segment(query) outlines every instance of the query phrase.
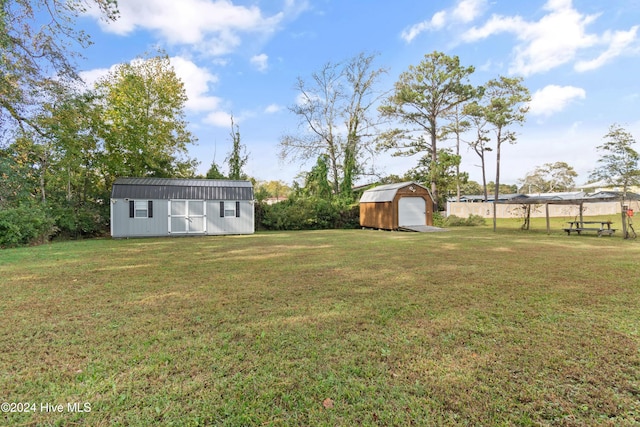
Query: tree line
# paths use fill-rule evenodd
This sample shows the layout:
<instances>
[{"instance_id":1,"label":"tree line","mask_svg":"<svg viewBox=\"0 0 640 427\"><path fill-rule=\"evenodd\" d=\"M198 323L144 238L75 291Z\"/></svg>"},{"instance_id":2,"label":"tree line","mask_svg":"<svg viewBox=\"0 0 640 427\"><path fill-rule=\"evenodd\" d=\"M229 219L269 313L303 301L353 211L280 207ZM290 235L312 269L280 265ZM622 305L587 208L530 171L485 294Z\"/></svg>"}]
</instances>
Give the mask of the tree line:
<instances>
[{"instance_id":1,"label":"tree line","mask_svg":"<svg viewBox=\"0 0 640 427\"><path fill-rule=\"evenodd\" d=\"M184 107L187 99L184 87L165 53L147 54L127 64L120 64L90 88L82 87L72 59L76 53L67 45L87 46L88 36L74 29L72 23L85 6L84 2L60 2L56 0L27 0L15 2L0 1L0 45L4 49L0 69L0 179L0 246L27 243L59 234L73 237L99 234L108 228L110 186L117 177L195 177L197 161L188 157L188 147L196 142L185 119ZM271 229L357 226L357 196L352 187L359 178L379 182L414 180L430 186L437 212L449 196L469 192L485 194L518 191L500 182L501 151L504 145L517 143L516 127L525 122L530 96L522 78L499 76L477 86L470 83L475 67L461 65L459 57L433 51L401 74L391 90L380 90L380 79L389 71L375 65L376 54L362 53L342 62L329 62L308 77L296 79L297 102L289 108L299 121L298 132L288 133L279 140L280 156L284 160L315 163L287 192L288 202L274 205L259 202L257 215L260 225ZM592 177L612 179L623 174L627 186L637 181L637 154L631 147L635 140L622 127L614 125L601 148L604 157ZM522 187L551 191L569 187L576 172L564 162L543 165L523 178ZM251 179L243 171L249 156L232 117L230 134L231 150L225 160L229 172L225 175L214 158L206 178ZM396 156L418 156L417 164L403 176L378 176L373 159L384 150ZM476 188L460 168L462 144L467 144L479 158L483 180ZM108 20L118 19L116 0L93 0ZM272 190L283 191L286 186L255 184L258 200L266 199ZM490 152L495 160L496 178L487 183L486 168ZM49 25L41 25L36 16L44 11L50 15Z\"/></svg>"}]
</instances>

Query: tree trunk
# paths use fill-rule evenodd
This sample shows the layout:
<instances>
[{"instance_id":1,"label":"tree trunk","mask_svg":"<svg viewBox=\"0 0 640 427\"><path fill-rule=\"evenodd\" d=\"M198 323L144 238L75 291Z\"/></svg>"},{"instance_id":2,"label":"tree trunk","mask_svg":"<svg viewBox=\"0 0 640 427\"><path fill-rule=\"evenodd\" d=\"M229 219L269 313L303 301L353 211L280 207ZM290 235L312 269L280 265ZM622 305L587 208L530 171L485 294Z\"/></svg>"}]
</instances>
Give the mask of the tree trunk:
<instances>
[{"instance_id":1,"label":"tree trunk","mask_svg":"<svg viewBox=\"0 0 640 427\"><path fill-rule=\"evenodd\" d=\"M621 201L621 209L622 229L622 234L624 239L628 239L627 230L627 209L625 209L625 204L624 197Z\"/></svg>"},{"instance_id":2,"label":"tree trunk","mask_svg":"<svg viewBox=\"0 0 640 427\"><path fill-rule=\"evenodd\" d=\"M456 202L460 202L461 197L460 174L460 164L459 162L456 166L456 181L457 193L457 197ZM459 156L460 154L460 131L459 126L460 125L456 124L456 155Z\"/></svg>"},{"instance_id":3,"label":"tree trunk","mask_svg":"<svg viewBox=\"0 0 640 427\"><path fill-rule=\"evenodd\" d=\"M493 229L495 233L497 227L496 204L499 198L500 173L500 166L501 144L501 129L498 129L496 148L496 175L494 195L493 223Z\"/></svg>"},{"instance_id":4,"label":"tree trunk","mask_svg":"<svg viewBox=\"0 0 640 427\"><path fill-rule=\"evenodd\" d=\"M436 123L436 119L432 118L430 121L431 152L431 168L435 168L437 164L437 146ZM433 213L439 212L439 201L436 176L430 170L431 180L431 189L433 200Z\"/></svg>"},{"instance_id":5,"label":"tree trunk","mask_svg":"<svg viewBox=\"0 0 640 427\"><path fill-rule=\"evenodd\" d=\"M486 203L488 199L488 194L486 178L486 167L484 153L483 153L481 157L481 161L482 179L483 190L484 200L482 200Z\"/></svg>"}]
</instances>

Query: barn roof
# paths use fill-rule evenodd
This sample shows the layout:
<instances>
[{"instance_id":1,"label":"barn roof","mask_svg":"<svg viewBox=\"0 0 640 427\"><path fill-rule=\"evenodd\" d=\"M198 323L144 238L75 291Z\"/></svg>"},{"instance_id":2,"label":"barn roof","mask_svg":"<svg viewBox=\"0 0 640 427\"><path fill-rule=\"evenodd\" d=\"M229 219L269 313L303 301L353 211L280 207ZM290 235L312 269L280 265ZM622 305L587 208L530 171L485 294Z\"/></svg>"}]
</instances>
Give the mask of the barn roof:
<instances>
[{"instance_id":1,"label":"barn roof","mask_svg":"<svg viewBox=\"0 0 640 427\"><path fill-rule=\"evenodd\" d=\"M231 180L189 179L149 178L119 178L113 183L111 198L170 199L228 200L253 200L253 187L251 181Z\"/></svg>"},{"instance_id":2,"label":"barn roof","mask_svg":"<svg viewBox=\"0 0 640 427\"><path fill-rule=\"evenodd\" d=\"M400 183L388 184L375 187L365 191L360 199L360 203L379 202L388 202L393 201L398 190L411 185L418 186L428 191L428 189L422 185L415 182L402 182Z\"/></svg>"}]
</instances>

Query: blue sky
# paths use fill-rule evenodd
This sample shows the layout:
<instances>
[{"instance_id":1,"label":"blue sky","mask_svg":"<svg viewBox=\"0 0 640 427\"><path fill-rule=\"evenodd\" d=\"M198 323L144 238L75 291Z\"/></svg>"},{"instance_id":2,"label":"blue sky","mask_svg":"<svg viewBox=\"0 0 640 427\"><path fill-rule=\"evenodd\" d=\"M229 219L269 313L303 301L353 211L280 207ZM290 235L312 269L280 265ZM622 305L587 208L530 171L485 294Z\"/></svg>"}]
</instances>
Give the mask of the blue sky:
<instances>
[{"instance_id":1,"label":"blue sky","mask_svg":"<svg viewBox=\"0 0 640 427\"><path fill-rule=\"evenodd\" d=\"M201 162L198 173L205 173L214 158L221 165L230 148L230 114L239 126L242 141L247 147L250 159L245 172L260 180L282 180L290 184L298 173L312 166L284 162L278 159L278 143L282 135L298 131L298 119L287 109L297 101L294 87L297 77L307 79L325 63L343 61L362 52L379 53L375 64L390 71L380 82L379 90L391 90L399 75L411 65L417 65L428 52L439 51L458 56L462 64L476 66L472 81L477 85L499 76L522 76L533 97L525 125L517 128L518 144L504 146L501 165L501 182L512 184L543 163L565 161L579 173L578 184L585 183L599 156L596 149L611 124L618 123L640 139L640 0L524 0L434 0L430 1L398 0L229 0L119 0L120 20L108 24L90 13L79 21L95 43L83 52L86 58L79 63L85 81L92 82L115 65L161 48L170 56L177 75L183 79L189 100L185 108L191 131L198 137L198 145L190 147L189 154ZM415 166L417 158L395 158L383 153L374 160L380 174L401 174ZM475 181L480 181L477 155L463 147L462 167ZM495 178L495 160L490 156L487 169L489 181Z\"/></svg>"}]
</instances>

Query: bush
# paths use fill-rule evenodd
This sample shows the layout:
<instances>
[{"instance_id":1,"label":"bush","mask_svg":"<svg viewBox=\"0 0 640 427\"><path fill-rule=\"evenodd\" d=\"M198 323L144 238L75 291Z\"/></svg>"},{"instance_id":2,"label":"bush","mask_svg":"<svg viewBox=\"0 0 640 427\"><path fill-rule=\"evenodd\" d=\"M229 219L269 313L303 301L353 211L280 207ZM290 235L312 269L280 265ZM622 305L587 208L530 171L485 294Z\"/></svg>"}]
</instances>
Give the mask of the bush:
<instances>
[{"instance_id":1,"label":"bush","mask_svg":"<svg viewBox=\"0 0 640 427\"><path fill-rule=\"evenodd\" d=\"M452 227L461 226L481 226L486 224L486 219L480 216L471 214L468 218L465 219L454 215L451 215L446 218L443 223L444 226Z\"/></svg>"},{"instance_id":2,"label":"bush","mask_svg":"<svg viewBox=\"0 0 640 427\"><path fill-rule=\"evenodd\" d=\"M5 208L0 210L0 247L10 247L29 244L42 243L48 240L56 231L53 220L47 214L46 210L42 207L38 205L20 205L22 206Z\"/></svg>"},{"instance_id":3,"label":"bush","mask_svg":"<svg viewBox=\"0 0 640 427\"><path fill-rule=\"evenodd\" d=\"M109 214L101 204L95 202L91 203L87 202L82 204L74 205L65 205L59 206L52 212L58 232L57 237L75 238L76 239L85 236L97 236L105 233L108 228Z\"/></svg>"},{"instance_id":4,"label":"bush","mask_svg":"<svg viewBox=\"0 0 640 427\"><path fill-rule=\"evenodd\" d=\"M443 216L441 212L434 212L433 215L433 225L439 227L444 227L445 225L446 217Z\"/></svg>"},{"instance_id":5,"label":"bush","mask_svg":"<svg viewBox=\"0 0 640 427\"><path fill-rule=\"evenodd\" d=\"M272 205L260 204L255 211L260 212L259 228L270 230L295 230L349 228L355 228L359 226L359 206L345 199L337 198L329 200L311 196L297 196Z\"/></svg>"}]
</instances>

